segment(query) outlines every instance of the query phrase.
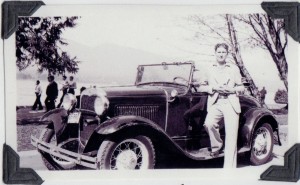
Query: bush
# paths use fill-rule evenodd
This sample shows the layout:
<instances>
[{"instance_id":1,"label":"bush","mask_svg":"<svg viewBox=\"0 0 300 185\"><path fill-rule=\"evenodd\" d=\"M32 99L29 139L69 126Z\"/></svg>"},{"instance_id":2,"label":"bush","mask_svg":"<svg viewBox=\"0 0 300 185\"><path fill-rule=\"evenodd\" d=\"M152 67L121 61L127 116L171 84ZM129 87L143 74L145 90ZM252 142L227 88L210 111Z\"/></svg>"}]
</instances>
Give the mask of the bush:
<instances>
[{"instance_id":1,"label":"bush","mask_svg":"<svg viewBox=\"0 0 300 185\"><path fill-rule=\"evenodd\" d=\"M286 90L278 90L275 95L274 100L276 103L283 104L287 104L288 102L288 94Z\"/></svg>"}]
</instances>

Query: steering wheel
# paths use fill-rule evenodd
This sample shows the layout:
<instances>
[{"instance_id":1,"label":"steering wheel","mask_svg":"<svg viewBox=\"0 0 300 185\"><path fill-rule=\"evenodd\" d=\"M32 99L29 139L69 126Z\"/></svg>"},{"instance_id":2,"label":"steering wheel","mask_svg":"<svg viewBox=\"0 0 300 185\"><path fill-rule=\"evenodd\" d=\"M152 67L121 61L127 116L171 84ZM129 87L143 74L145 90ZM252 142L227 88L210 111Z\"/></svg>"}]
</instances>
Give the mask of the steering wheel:
<instances>
[{"instance_id":1,"label":"steering wheel","mask_svg":"<svg viewBox=\"0 0 300 185\"><path fill-rule=\"evenodd\" d=\"M173 78L173 80L175 83L177 79L178 81L178 79L182 81L183 81L188 84L189 83L188 80L185 79L185 78L178 76L177 76Z\"/></svg>"},{"instance_id":2,"label":"steering wheel","mask_svg":"<svg viewBox=\"0 0 300 185\"><path fill-rule=\"evenodd\" d=\"M191 87L195 92L198 92L196 87L192 82Z\"/></svg>"}]
</instances>

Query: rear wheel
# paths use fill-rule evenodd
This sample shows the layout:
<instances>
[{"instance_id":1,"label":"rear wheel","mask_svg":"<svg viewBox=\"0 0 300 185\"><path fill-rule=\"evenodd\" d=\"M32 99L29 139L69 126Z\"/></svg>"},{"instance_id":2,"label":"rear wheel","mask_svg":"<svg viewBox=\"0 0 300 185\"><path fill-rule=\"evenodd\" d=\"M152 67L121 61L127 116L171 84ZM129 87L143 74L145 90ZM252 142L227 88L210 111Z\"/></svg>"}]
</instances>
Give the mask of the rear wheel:
<instances>
[{"instance_id":1,"label":"rear wheel","mask_svg":"<svg viewBox=\"0 0 300 185\"><path fill-rule=\"evenodd\" d=\"M115 141L109 140L105 140L101 145L98 151L99 167L101 169L118 170L143 169L150 169L154 168L155 160L155 151L153 145L151 141L148 137L144 136L136 136L138 137L126 138Z\"/></svg>"},{"instance_id":2,"label":"rear wheel","mask_svg":"<svg viewBox=\"0 0 300 185\"><path fill-rule=\"evenodd\" d=\"M254 131L250 156L250 160L251 164L255 165L259 165L264 164L270 160L272 155L274 143L273 129L272 128L269 123L264 123Z\"/></svg>"},{"instance_id":3,"label":"rear wheel","mask_svg":"<svg viewBox=\"0 0 300 185\"><path fill-rule=\"evenodd\" d=\"M46 167L50 170L58 170L75 169L73 168L77 165L73 162L71 162L58 157L52 155L48 153L41 151L40 151L42 158ZM44 142L56 145L56 138L53 129L45 128L41 133L40 139ZM74 145L75 142L73 141L63 144L57 146L68 149L66 147L66 146L70 147L70 145Z\"/></svg>"}]
</instances>

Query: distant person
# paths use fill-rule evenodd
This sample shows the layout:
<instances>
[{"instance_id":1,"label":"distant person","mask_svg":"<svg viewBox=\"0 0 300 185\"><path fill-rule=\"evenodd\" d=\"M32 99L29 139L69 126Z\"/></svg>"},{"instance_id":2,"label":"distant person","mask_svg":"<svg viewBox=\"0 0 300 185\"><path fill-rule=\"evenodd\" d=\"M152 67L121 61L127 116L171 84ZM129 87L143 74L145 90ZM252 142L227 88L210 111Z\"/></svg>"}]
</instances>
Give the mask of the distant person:
<instances>
[{"instance_id":1,"label":"distant person","mask_svg":"<svg viewBox=\"0 0 300 185\"><path fill-rule=\"evenodd\" d=\"M77 87L75 80L74 82L74 77L72 76L70 76L69 87L68 93L70 93L74 95L75 95L75 90Z\"/></svg>"},{"instance_id":2,"label":"distant person","mask_svg":"<svg viewBox=\"0 0 300 185\"><path fill-rule=\"evenodd\" d=\"M48 79L49 83L47 87L46 92L47 98L46 96L45 102L46 110L47 112L53 109L55 109L55 101L58 95L58 88L57 84L54 80L54 75L53 77L52 75L48 77Z\"/></svg>"},{"instance_id":3,"label":"distant person","mask_svg":"<svg viewBox=\"0 0 300 185\"><path fill-rule=\"evenodd\" d=\"M40 85L40 81L38 79L36 82L35 93L36 95L36 99L32 108L32 110L33 110L35 111L38 106L38 110L43 110L43 107L40 100L42 92L42 89Z\"/></svg>"},{"instance_id":4,"label":"distant person","mask_svg":"<svg viewBox=\"0 0 300 185\"><path fill-rule=\"evenodd\" d=\"M265 97L267 93L266 89L265 88L264 86L260 92L260 101L263 106L265 103Z\"/></svg>"},{"instance_id":5,"label":"distant person","mask_svg":"<svg viewBox=\"0 0 300 185\"><path fill-rule=\"evenodd\" d=\"M76 97L77 101L76 108L79 108L80 106L80 99L82 92L87 88L85 87L81 87L80 91L80 95L77 95Z\"/></svg>"},{"instance_id":6,"label":"distant person","mask_svg":"<svg viewBox=\"0 0 300 185\"><path fill-rule=\"evenodd\" d=\"M60 90L64 93L63 94L58 105L57 106L58 109L61 105L63 101L64 96L67 94L69 86L69 83L66 76L64 74L63 79L62 86Z\"/></svg>"}]
</instances>

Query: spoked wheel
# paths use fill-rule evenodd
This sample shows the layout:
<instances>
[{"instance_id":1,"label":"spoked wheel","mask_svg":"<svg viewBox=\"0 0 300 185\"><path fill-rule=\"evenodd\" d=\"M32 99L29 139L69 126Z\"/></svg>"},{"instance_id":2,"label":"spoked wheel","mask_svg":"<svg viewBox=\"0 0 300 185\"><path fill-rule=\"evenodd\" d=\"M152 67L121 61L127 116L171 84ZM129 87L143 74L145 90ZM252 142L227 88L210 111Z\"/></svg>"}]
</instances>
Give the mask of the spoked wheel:
<instances>
[{"instance_id":1,"label":"spoked wheel","mask_svg":"<svg viewBox=\"0 0 300 185\"><path fill-rule=\"evenodd\" d=\"M41 151L40 151L42 158L46 167L50 170L58 170L75 169L76 165L74 162L68 161L59 157L54 156L48 153ZM56 138L54 132L54 130L52 129L45 128L42 132L40 137L42 141L56 145ZM75 140L70 140L67 142L65 142L58 145L58 147L59 147L73 151L72 150L78 147L78 142Z\"/></svg>"},{"instance_id":2,"label":"spoked wheel","mask_svg":"<svg viewBox=\"0 0 300 185\"><path fill-rule=\"evenodd\" d=\"M272 127L268 123L264 123L264 124L256 129L253 136L251 152L250 161L253 165L259 165L264 164L270 160L273 150L274 140Z\"/></svg>"},{"instance_id":3,"label":"spoked wheel","mask_svg":"<svg viewBox=\"0 0 300 185\"><path fill-rule=\"evenodd\" d=\"M105 140L101 145L98 152L99 167L100 169L119 170L147 169L151 169L154 168L155 160L155 153L153 145L151 141L148 137L142 136L136 136L138 137L128 138L117 141Z\"/></svg>"}]
</instances>

